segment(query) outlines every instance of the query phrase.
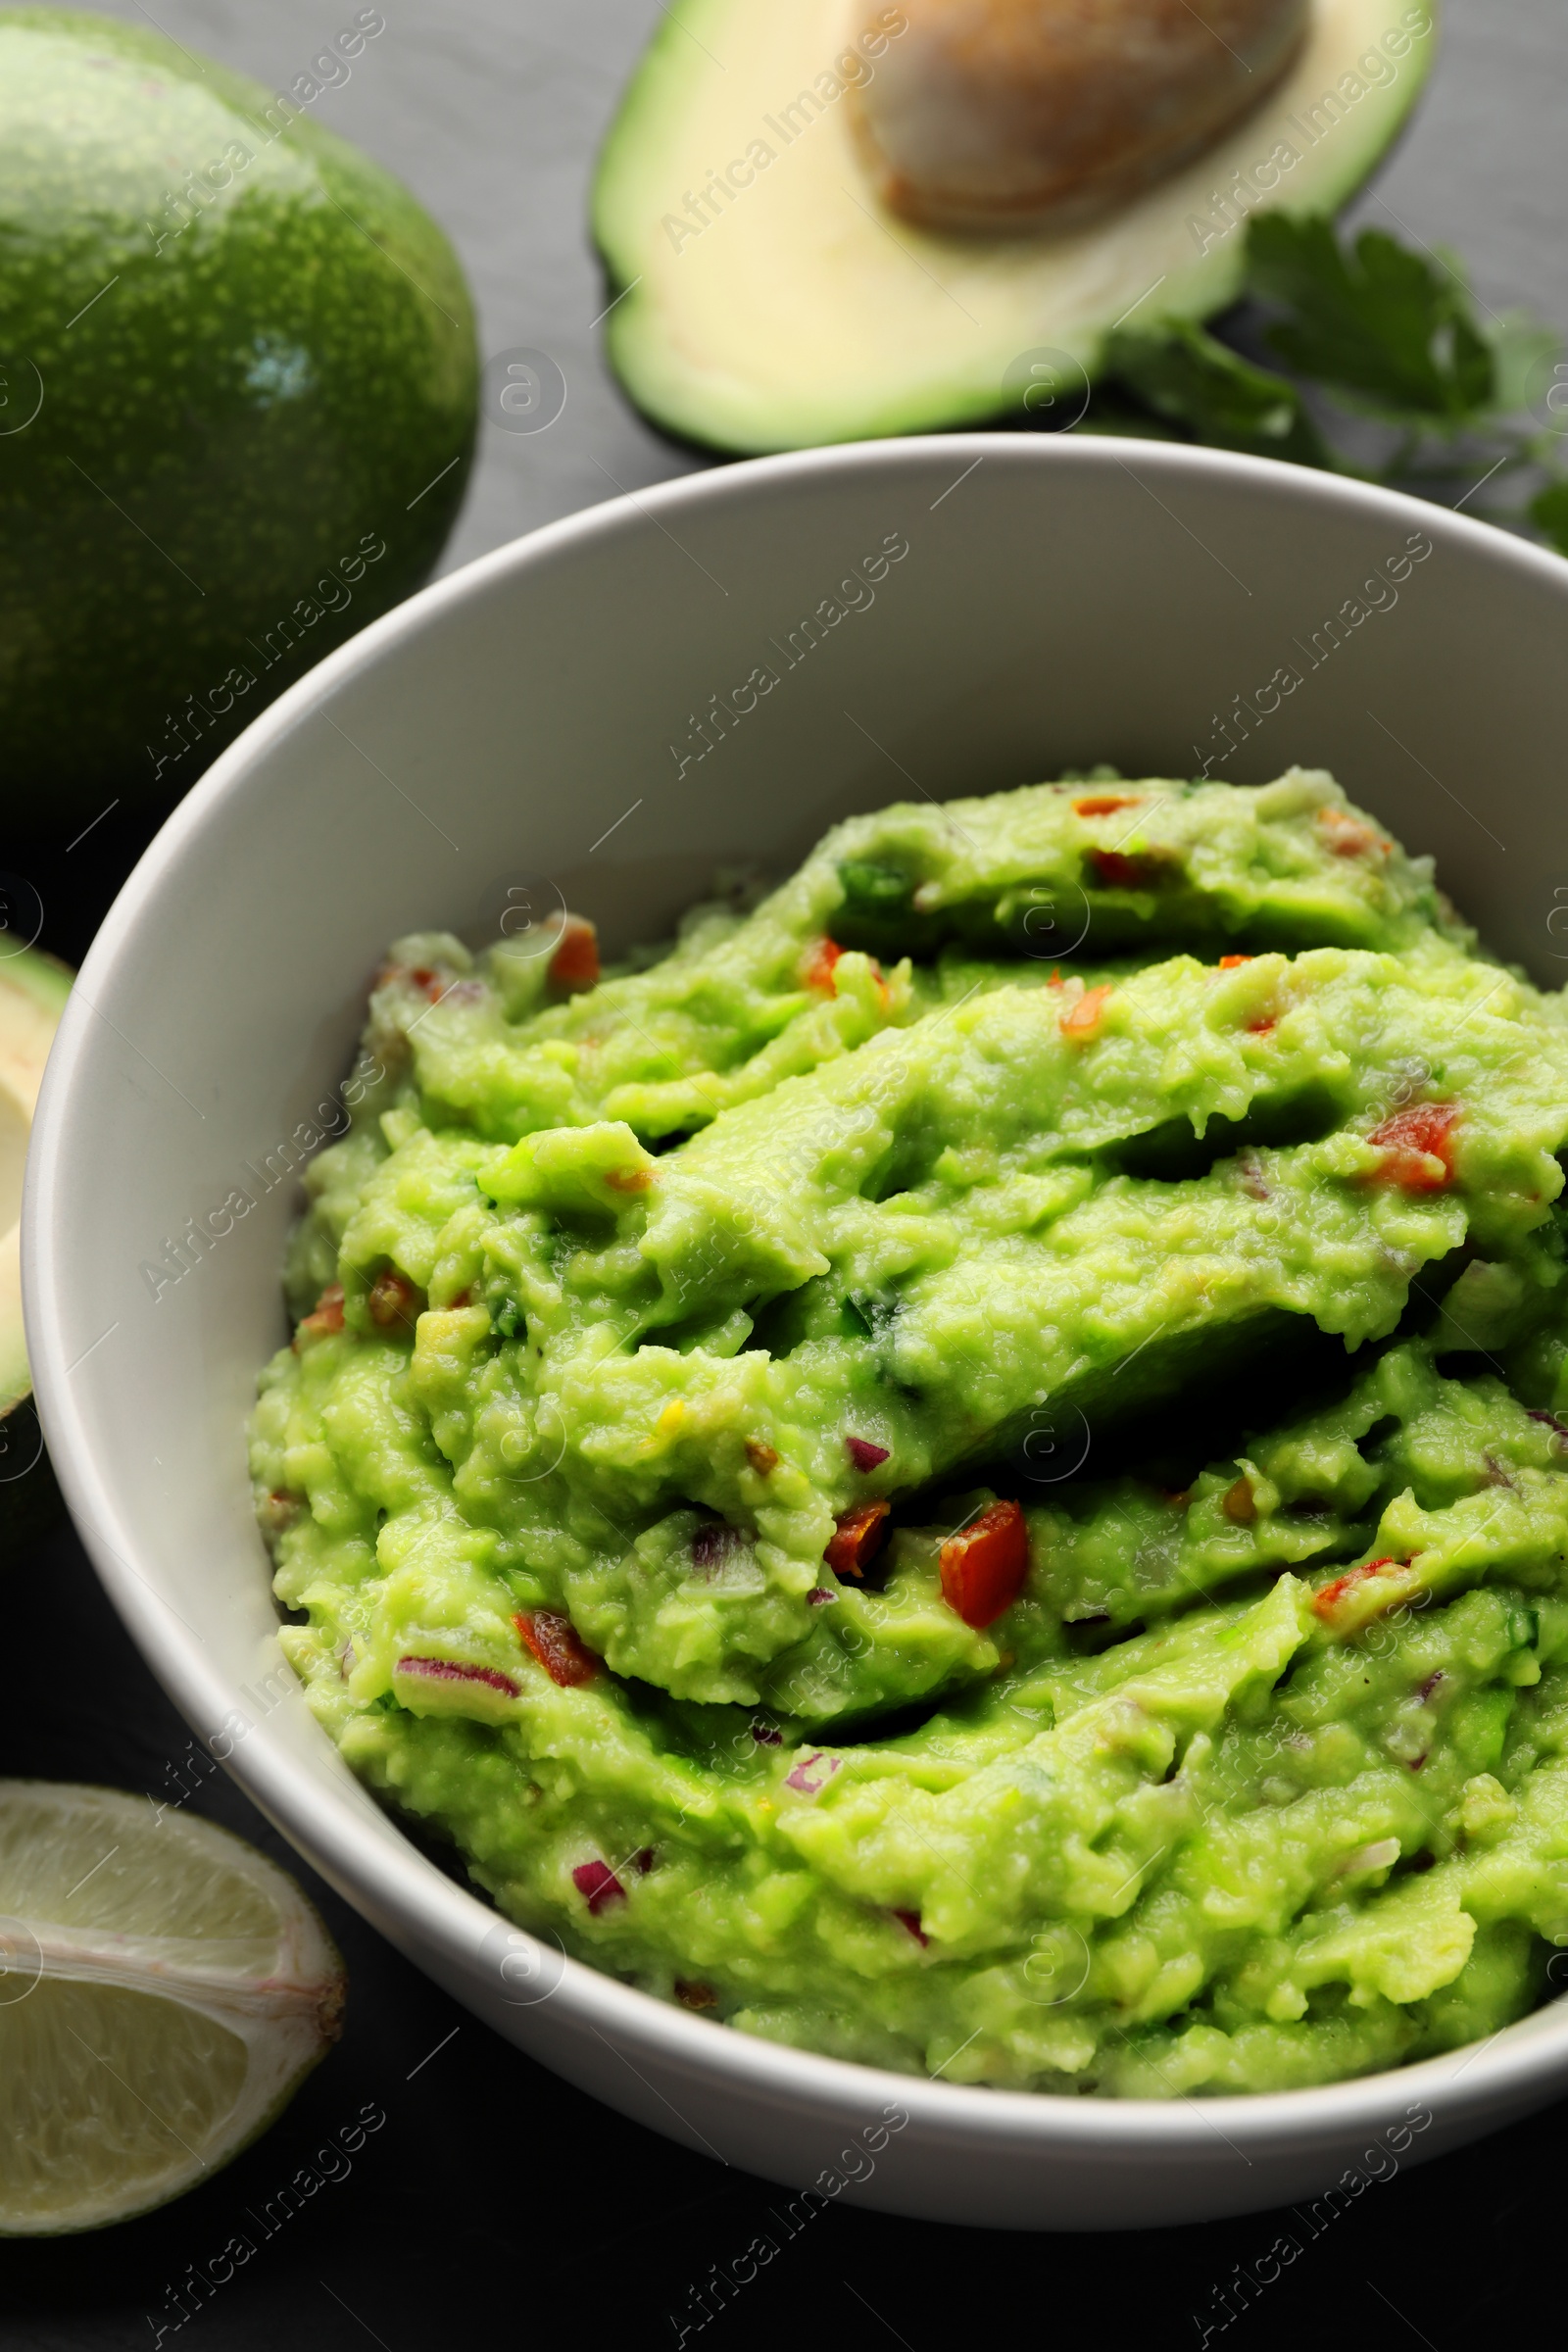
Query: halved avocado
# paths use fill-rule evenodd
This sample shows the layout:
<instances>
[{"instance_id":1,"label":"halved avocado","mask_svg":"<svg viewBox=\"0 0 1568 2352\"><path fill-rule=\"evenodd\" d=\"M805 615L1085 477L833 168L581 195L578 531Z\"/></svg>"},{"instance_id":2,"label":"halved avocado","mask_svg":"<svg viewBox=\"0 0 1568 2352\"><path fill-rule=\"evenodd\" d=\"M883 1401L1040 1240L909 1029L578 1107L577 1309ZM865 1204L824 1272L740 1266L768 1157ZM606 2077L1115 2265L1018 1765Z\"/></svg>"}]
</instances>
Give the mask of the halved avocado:
<instances>
[{"instance_id":1,"label":"halved avocado","mask_svg":"<svg viewBox=\"0 0 1568 2352\"><path fill-rule=\"evenodd\" d=\"M33 1406L23 1321L20 1275L20 1226L24 1159L43 1069L72 982L71 973L51 957L30 950L6 954L4 933L0 933L0 1566L4 1565L58 1518L62 1505Z\"/></svg>"},{"instance_id":2,"label":"halved avocado","mask_svg":"<svg viewBox=\"0 0 1568 2352\"><path fill-rule=\"evenodd\" d=\"M1031 356L1051 349L1096 373L1108 330L1129 316L1202 318L1225 307L1240 291L1247 215L1276 206L1298 215L1333 213L1359 186L1396 136L1423 83L1435 44L1427 0L1316 0L1297 60L1261 102L1203 154L1119 210L1070 234L934 234L893 215L877 199L853 134L846 78L833 69L859 21L835 0L673 0L610 130L597 176L593 224L617 299L608 319L610 357L633 401L664 428L721 450L750 453L984 422L1025 405Z\"/></svg>"}]
</instances>

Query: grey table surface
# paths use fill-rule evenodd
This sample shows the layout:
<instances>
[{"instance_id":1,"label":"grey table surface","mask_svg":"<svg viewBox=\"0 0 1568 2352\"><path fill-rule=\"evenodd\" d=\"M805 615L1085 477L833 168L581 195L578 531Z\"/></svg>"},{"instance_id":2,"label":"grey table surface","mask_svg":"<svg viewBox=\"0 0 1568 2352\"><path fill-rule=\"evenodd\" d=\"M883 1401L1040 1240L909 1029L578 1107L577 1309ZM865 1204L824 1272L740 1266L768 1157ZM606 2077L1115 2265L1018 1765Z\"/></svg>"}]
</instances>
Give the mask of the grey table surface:
<instances>
[{"instance_id":1,"label":"grey table surface","mask_svg":"<svg viewBox=\"0 0 1568 2352\"><path fill-rule=\"evenodd\" d=\"M1525 2328L1556 2237L1561 2106L1457 2155L1356 2190L1331 2224L1287 2214L1119 2239L1006 2236L834 2208L793 2239L766 2219L778 2191L653 2137L560 2083L466 2016L313 1880L354 1980L346 2037L279 2125L231 2168L166 2212L82 2240L0 2244L1 2341L21 2352L106 2352L187 2337L214 2352L345 2352L369 2340L396 2352L496 2341L674 2343L705 2279L716 2314L700 2332L714 2344L937 2347L959 2326L1003 2341L1140 2332L1158 2344L1234 2340L1455 2347L1479 2329ZM584 220L591 160L661 0L584 0L568 11L530 0L383 0L387 26L317 112L405 178L453 237L477 294L484 351L542 346L565 373L568 402L550 431L522 437L488 429L445 569L554 518L702 464L638 419L608 375L595 323L607 299ZM1489 308L1524 304L1568 327L1563 110L1568 25L1563 0L1446 0L1443 49L1426 102L1356 215L1462 252ZM13 1657L73 1656L73 1676L30 1675L0 1716L0 1773L95 1780L164 1794L189 1772L187 1736L120 1631L72 1534L64 1530L5 1582ZM284 87L338 25L318 0L111 0L111 11ZM244 2220L301 2176L313 2182L306 2205L221 2286L193 2284ZM79 955L130 837L51 907L54 943ZM203 1774L193 1804L291 1859L234 1788ZM762 2230L780 2239L780 2258L725 2302L710 2281ZM346 2175L322 2151L368 2102L387 2118ZM1275 2284L1214 2299L1283 2234L1299 2248ZM64 1693L101 1691L91 1711Z\"/></svg>"}]
</instances>

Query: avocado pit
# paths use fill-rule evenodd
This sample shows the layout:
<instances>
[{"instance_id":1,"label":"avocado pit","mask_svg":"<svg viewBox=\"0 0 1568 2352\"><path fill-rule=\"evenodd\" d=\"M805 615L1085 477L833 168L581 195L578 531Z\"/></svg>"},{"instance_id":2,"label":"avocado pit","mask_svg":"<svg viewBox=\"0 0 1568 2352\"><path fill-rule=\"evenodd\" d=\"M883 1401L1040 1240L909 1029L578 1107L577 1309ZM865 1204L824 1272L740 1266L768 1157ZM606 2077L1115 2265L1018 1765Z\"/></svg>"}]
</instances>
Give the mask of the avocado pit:
<instances>
[{"instance_id":1,"label":"avocado pit","mask_svg":"<svg viewBox=\"0 0 1568 2352\"><path fill-rule=\"evenodd\" d=\"M1117 207L1207 148L1258 103L1289 67L1306 32L1311 0L1202 0L1201 14L1185 0L903 0L907 31L889 47L873 79L850 92L859 148L885 205L914 223L940 231L1072 229Z\"/></svg>"}]
</instances>

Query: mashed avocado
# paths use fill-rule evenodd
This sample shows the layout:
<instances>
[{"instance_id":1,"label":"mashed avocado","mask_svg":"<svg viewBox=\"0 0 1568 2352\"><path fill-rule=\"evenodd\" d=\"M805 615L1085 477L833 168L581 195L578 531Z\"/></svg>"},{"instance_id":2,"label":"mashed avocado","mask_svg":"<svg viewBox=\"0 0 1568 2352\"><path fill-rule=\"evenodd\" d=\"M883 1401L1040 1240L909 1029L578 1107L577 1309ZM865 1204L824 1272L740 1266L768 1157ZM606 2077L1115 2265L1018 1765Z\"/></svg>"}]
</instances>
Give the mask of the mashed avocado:
<instances>
[{"instance_id":1,"label":"mashed avocado","mask_svg":"<svg viewBox=\"0 0 1568 2352\"><path fill-rule=\"evenodd\" d=\"M850 820L769 898L701 906L658 958L602 978L588 925L468 951L442 933L397 942L372 995L353 1130L314 1162L287 1276L297 1334L263 1375L252 1460L293 1658L319 1717L371 1785L450 1836L503 1912L620 1976L751 2033L952 2081L1145 2096L1290 2087L1362 2073L1482 2036L1544 1998L1551 1944L1568 1941L1568 1309L1561 1154L1568 1150L1568 1027L1562 1004L1488 958L1414 860L1323 775L1295 770L1263 789L1094 777Z\"/></svg>"}]
</instances>

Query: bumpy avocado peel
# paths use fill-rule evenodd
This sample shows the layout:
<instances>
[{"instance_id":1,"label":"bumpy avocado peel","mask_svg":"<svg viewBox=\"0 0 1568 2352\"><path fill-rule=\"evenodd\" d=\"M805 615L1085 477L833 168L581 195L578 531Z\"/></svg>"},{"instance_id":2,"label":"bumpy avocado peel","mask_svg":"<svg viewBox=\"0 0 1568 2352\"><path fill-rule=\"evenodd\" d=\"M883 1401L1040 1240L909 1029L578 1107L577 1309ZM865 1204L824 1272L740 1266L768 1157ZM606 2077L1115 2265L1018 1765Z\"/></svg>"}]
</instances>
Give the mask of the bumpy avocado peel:
<instances>
[{"instance_id":1,"label":"bumpy avocado peel","mask_svg":"<svg viewBox=\"0 0 1568 2352\"><path fill-rule=\"evenodd\" d=\"M326 93L305 74L281 97L142 27L62 9L0 10L0 754L11 805L44 829L80 809L180 791L237 730L322 653L420 584L445 541L466 485L475 427L476 359L469 295L448 241L399 182L306 112ZM369 8L340 39L357 56L385 21Z\"/></svg>"}]
</instances>

